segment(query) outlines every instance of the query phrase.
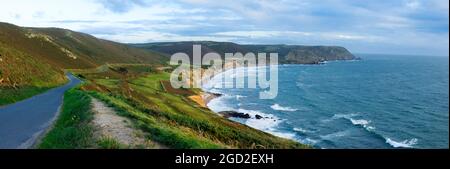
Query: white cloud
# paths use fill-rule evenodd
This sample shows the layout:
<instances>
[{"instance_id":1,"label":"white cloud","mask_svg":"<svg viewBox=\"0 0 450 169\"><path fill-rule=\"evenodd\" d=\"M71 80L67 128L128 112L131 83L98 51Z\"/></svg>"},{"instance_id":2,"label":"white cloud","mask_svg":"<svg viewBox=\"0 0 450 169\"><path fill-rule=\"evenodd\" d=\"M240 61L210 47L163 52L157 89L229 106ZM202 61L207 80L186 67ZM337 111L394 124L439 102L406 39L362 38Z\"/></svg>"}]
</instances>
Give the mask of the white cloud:
<instances>
[{"instance_id":1,"label":"white cloud","mask_svg":"<svg viewBox=\"0 0 450 169\"><path fill-rule=\"evenodd\" d=\"M419 8L420 8L421 4L418 0L408 0L405 4L406 7L410 9L415 10Z\"/></svg>"},{"instance_id":2,"label":"white cloud","mask_svg":"<svg viewBox=\"0 0 450 169\"><path fill-rule=\"evenodd\" d=\"M323 44L347 46L351 49L363 49L370 52L369 46L375 46L386 49L386 53L403 51L407 48L421 49L423 53L430 53L440 51L442 55L448 53L448 30L448 0L405 0L383 1L339 0L325 0L320 3L314 0L283 0L277 1L261 0L226 1L204 0L184 0L160 1L138 0L130 5L128 1L120 1L114 6L106 6L98 0L80 0L76 1L48 0L42 0L38 2L30 0L16 0L0 5L0 21L13 23L22 26L47 27L60 27L90 33L100 37L121 42L173 41L180 40L210 40L255 43ZM126 3L122 7L120 3Z\"/></svg>"}]
</instances>

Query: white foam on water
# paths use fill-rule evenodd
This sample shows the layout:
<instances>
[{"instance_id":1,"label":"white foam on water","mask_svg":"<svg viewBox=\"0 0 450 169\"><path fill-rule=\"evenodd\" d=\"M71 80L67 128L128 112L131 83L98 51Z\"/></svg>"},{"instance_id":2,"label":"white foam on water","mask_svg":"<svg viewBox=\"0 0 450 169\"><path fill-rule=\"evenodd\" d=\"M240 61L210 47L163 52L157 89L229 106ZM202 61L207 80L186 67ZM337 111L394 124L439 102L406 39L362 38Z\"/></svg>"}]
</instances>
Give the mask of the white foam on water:
<instances>
[{"instance_id":1,"label":"white foam on water","mask_svg":"<svg viewBox=\"0 0 450 169\"><path fill-rule=\"evenodd\" d=\"M356 113L352 113L348 114L334 114L332 118L333 119L345 118L349 118L359 115Z\"/></svg>"},{"instance_id":2,"label":"white foam on water","mask_svg":"<svg viewBox=\"0 0 450 169\"><path fill-rule=\"evenodd\" d=\"M366 120L363 119L357 120L350 118L350 122L351 120L352 124L357 125L368 125L370 122Z\"/></svg>"},{"instance_id":3,"label":"white foam on water","mask_svg":"<svg viewBox=\"0 0 450 169\"><path fill-rule=\"evenodd\" d=\"M308 130L298 127L294 127L293 130L298 132L305 133L310 133L313 131Z\"/></svg>"},{"instance_id":4,"label":"white foam on water","mask_svg":"<svg viewBox=\"0 0 450 169\"><path fill-rule=\"evenodd\" d=\"M273 130L274 127L279 126L277 125L283 121L277 119L279 118L275 116L276 115L262 113L262 112L255 110L238 109L237 112L248 114L252 117L246 121L246 124L255 128L263 130ZM260 119L256 119L255 117L256 115L260 115L261 116L265 118Z\"/></svg>"},{"instance_id":5,"label":"white foam on water","mask_svg":"<svg viewBox=\"0 0 450 169\"><path fill-rule=\"evenodd\" d=\"M347 119L355 116L359 114L353 113L350 114L334 114L333 117L327 119L321 120L323 123L327 123L337 119L344 118L346 118Z\"/></svg>"},{"instance_id":6,"label":"white foam on water","mask_svg":"<svg viewBox=\"0 0 450 169\"><path fill-rule=\"evenodd\" d=\"M232 109L233 108L226 104L226 100L232 98L232 96L226 95L223 94L223 95L217 98L215 98L209 101L207 105L212 111L217 112L232 110Z\"/></svg>"},{"instance_id":7,"label":"white foam on water","mask_svg":"<svg viewBox=\"0 0 450 169\"><path fill-rule=\"evenodd\" d=\"M211 89L207 91L209 92L223 95L223 93L219 90L215 89Z\"/></svg>"},{"instance_id":8,"label":"white foam on water","mask_svg":"<svg viewBox=\"0 0 450 169\"><path fill-rule=\"evenodd\" d=\"M348 135L348 130L344 130L346 131L340 131L333 133L321 136L320 137L324 140L332 140L336 138L341 137Z\"/></svg>"},{"instance_id":9,"label":"white foam on water","mask_svg":"<svg viewBox=\"0 0 450 169\"><path fill-rule=\"evenodd\" d=\"M370 121L364 119L360 119L346 118L346 119L350 120L352 124L358 126L358 125L363 127L364 128L369 131L372 131L376 128L374 127L369 125L370 123Z\"/></svg>"},{"instance_id":10,"label":"white foam on water","mask_svg":"<svg viewBox=\"0 0 450 169\"><path fill-rule=\"evenodd\" d=\"M409 140L406 140L398 142L393 140L389 138L386 138L386 143L387 143L393 147L396 148L413 148L413 145L417 144L418 140L419 139L413 138Z\"/></svg>"},{"instance_id":11,"label":"white foam on water","mask_svg":"<svg viewBox=\"0 0 450 169\"><path fill-rule=\"evenodd\" d=\"M287 111L291 112L296 111L298 110L290 107L285 107L279 105L279 104L275 104L270 107L274 110L283 111Z\"/></svg>"},{"instance_id":12,"label":"white foam on water","mask_svg":"<svg viewBox=\"0 0 450 169\"><path fill-rule=\"evenodd\" d=\"M238 110L233 109L233 107L226 104L228 99L234 99L234 98L238 100L247 96L237 95L228 95L223 93L218 90L226 84L230 84L234 82L229 82L225 81L224 77L236 77L237 72L242 71L247 71L244 76L256 76L256 72L263 69L267 69L268 67L265 66L261 67L239 68L235 69L237 70L230 69L215 75L212 79L203 84L202 85L203 90L215 93L219 93L223 96L211 100L207 105L211 110L215 112L226 111L234 111L242 113L247 113L252 117L243 121L237 120L249 126L262 131L281 137L295 140L296 133L292 132L283 132L276 129L278 125L284 121L280 119L276 116L271 114L267 114L256 110L248 110L239 108ZM260 119L256 119L256 114L265 117ZM284 109L288 111L292 111L294 109Z\"/></svg>"},{"instance_id":13,"label":"white foam on water","mask_svg":"<svg viewBox=\"0 0 450 169\"><path fill-rule=\"evenodd\" d=\"M276 129L278 125L284 121L280 119L276 116L271 114L267 114L260 111L255 110L239 109L238 108L237 112L249 114L252 118L245 120L245 124L256 129L267 132L276 136L277 136L290 139L294 139L296 135L295 133L289 132L282 132ZM255 117L256 115L260 115L261 116L265 118L257 119Z\"/></svg>"},{"instance_id":14,"label":"white foam on water","mask_svg":"<svg viewBox=\"0 0 450 169\"><path fill-rule=\"evenodd\" d=\"M314 145L318 142L320 141L318 141L310 138L306 138L304 139L299 139L298 141L305 144Z\"/></svg>"}]
</instances>

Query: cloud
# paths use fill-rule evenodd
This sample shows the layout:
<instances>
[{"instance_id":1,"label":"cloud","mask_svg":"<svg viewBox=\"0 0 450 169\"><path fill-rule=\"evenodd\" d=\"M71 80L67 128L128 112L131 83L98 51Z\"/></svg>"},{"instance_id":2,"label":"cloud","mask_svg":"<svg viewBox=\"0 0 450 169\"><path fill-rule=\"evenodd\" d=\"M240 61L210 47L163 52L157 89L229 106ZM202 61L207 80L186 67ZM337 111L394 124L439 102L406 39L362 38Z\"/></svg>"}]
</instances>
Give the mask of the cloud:
<instances>
[{"instance_id":1,"label":"cloud","mask_svg":"<svg viewBox=\"0 0 450 169\"><path fill-rule=\"evenodd\" d=\"M221 1L211 0L173 0L167 1L145 0L83 0L75 1L41 0L38 4L31 0L16 0L3 4L0 8L0 21L8 22L24 26L51 27L60 27L88 33L99 37L121 42L144 42L190 40L204 40L231 41L241 43L262 43L267 44L274 43L316 45L337 45L344 46L355 52L400 53L425 54L448 55L449 14L448 9L449 0L381 0L377 1L361 0L324 0L319 3L315 0L282 0L278 1L266 0Z\"/></svg>"},{"instance_id":2,"label":"cloud","mask_svg":"<svg viewBox=\"0 0 450 169\"><path fill-rule=\"evenodd\" d=\"M146 4L147 3L143 0L97 0L106 8L114 12L121 13L127 12L136 6L145 6Z\"/></svg>"},{"instance_id":3,"label":"cloud","mask_svg":"<svg viewBox=\"0 0 450 169\"><path fill-rule=\"evenodd\" d=\"M408 0L405 5L406 5L406 7L412 10L416 10L416 9L420 8L421 4L418 0Z\"/></svg>"}]
</instances>

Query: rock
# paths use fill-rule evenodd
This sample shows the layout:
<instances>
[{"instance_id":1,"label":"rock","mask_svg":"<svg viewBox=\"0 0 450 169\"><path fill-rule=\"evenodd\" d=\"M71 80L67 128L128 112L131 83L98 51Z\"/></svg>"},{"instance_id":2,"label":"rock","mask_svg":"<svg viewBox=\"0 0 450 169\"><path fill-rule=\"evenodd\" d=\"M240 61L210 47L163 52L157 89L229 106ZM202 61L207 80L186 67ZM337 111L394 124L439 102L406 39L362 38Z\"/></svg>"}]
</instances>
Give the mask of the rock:
<instances>
[{"instance_id":1,"label":"rock","mask_svg":"<svg viewBox=\"0 0 450 169\"><path fill-rule=\"evenodd\" d=\"M234 111L223 111L218 113L224 116L222 117L228 118L232 117L239 118L249 119L250 117L250 115L248 114L238 112Z\"/></svg>"},{"instance_id":2,"label":"rock","mask_svg":"<svg viewBox=\"0 0 450 169\"><path fill-rule=\"evenodd\" d=\"M256 120L257 119L259 119L263 118L263 117L259 115L255 115Z\"/></svg>"}]
</instances>

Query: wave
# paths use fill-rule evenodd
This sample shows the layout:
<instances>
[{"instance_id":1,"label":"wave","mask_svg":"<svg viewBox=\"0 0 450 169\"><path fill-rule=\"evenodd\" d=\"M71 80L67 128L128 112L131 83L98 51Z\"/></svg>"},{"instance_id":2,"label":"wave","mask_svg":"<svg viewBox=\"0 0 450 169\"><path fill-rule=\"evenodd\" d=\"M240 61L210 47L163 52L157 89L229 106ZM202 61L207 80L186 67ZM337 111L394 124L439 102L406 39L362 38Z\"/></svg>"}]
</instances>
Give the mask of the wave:
<instances>
[{"instance_id":1,"label":"wave","mask_svg":"<svg viewBox=\"0 0 450 169\"><path fill-rule=\"evenodd\" d=\"M345 131L340 131L333 133L332 133L325 135L320 136L321 139L326 140L333 140L334 138L343 137L349 134L348 130L343 130Z\"/></svg>"},{"instance_id":2,"label":"wave","mask_svg":"<svg viewBox=\"0 0 450 169\"><path fill-rule=\"evenodd\" d=\"M319 141L314 139L308 138L304 138L306 139L298 139L298 141L305 144L314 145L318 143Z\"/></svg>"},{"instance_id":3,"label":"wave","mask_svg":"<svg viewBox=\"0 0 450 169\"><path fill-rule=\"evenodd\" d=\"M324 123L327 123L337 119L345 118L346 119L359 115L356 113L352 113L350 114L334 114L331 118L320 120Z\"/></svg>"},{"instance_id":4,"label":"wave","mask_svg":"<svg viewBox=\"0 0 450 169\"><path fill-rule=\"evenodd\" d=\"M235 119L235 121L242 123L246 125L265 132L281 137L289 139L295 140L296 133L290 132L286 132L277 130L278 125L284 121L278 117L272 114L268 114L257 110L250 110L239 108L236 110L231 106L227 104L227 100L234 98L242 97L244 96L234 96L222 93L223 95L210 101L208 104L208 107L215 112L226 111L236 111L242 113L248 113L252 118L244 120L240 119ZM256 119L255 115L259 115L265 118Z\"/></svg>"},{"instance_id":5,"label":"wave","mask_svg":"<svg viewBox=\"0 0 450 169\"><path fill-rule=\"evenodd\" d=\"M413 145L416 145L418 141L419 140L415 138L409 139L411 140L406 140L399 142L393 140L389 138L386 138L386 143L387 143L393 147L396 148L413 148Z\"/></svg>"},{"instance_id":6,"label":"wave","mask_svg":"<svg viewBox=\"0 0 450 169\"><path fill-rule=\"evenodd\" d=\"M360 119L356 119L353 117L358 116L359 113L352 113L350 114L334 114L332 118L328 119L322 120L322 122L329 122L338 119L346 119L350 121L353 125L357 126L361 126L366 129L366 130L371 131L375 129L375 127L368 125L372 122L370 120Z\"/></svg>"},{"instance_id":7,"label":"wave","mask_svg":"<svg viewBox=\"0 0 450 169\"><path fill-rule=\"evenodd\" d=\"M378 137L380 137L385 140L386 143L395 148L413 148L413 145L417 144L418 140L419 139L414 138L409 140L405 140L400 142L395 141L390 138L383 136L385 135L380 134L377 132L375 132L375 127L369 125L370 123L370 121L362 119L358 120L350 118L349 119L353 125L360 126L361 126L367 131L377 136Z\"/></svg>"},{"instance_id":8,"label":"wave","mask_svg":"<svg viewBox=\"0 0 450 169\"><path fill-rule=\"evenodd\" d=\"M343 118L349 120L353 125L362 127L367 131L373 134L381 139L384 139L386 143L392 147L397 148L413 148L413 146L417 144L418 140L419 139L413 138L409 140L397 141L395 141L388 137L386 137L382 135L375 131L376 128L374 126L370 126L371 121L363 119L355 119L354 117L358 115L358 114L353 113L351 114L336 114L330 119L336 119Z\"/></svg>"},{"instance_id":9,"label":"wave","mask_svg":"<svg viewBox=\"0 0 450 169\"><path fill-rule=\"evenodd\" d=\"M232 106L228 104L227 100L231 99L234 97L226 94L222 94L222 96L215 98L211 100L207 103L208 108L215 112L218 112L232 110L233 108ZM216 93L220 93L218 92L213 92Z\"/></svg>"},{"instance_id":10,"label":"wave","mask_svg":"<svg viewBox=\"0 0 450 169\"><path fill-rule=\"evenodd\" d=\"M367 130L371 131L375 129L375 127L371 126L369 126L370 121L363 119L358 119L348 118L348 120L350 120L352 124L357 126L361 126Z\"/></svg>"},{"instance_id":11,"label":"wave","mask_svg":"<svg viewBox=\"0 0 450 169\"><path fill-rule=\"evenodd\" d=\"M279 104L275 104L270 107L274 110L283 111L289 111L291 112L296 111L298 110L290 107L285 107L279 105Z\"/></svg>"},{"instance_id":12,"label":"wave","mask_svg":"<svg viewBox=\"0 0 450 169\"><path fill-rule=\"evenodd\" d=\"M293 130L298 132L305 133L312 133L312 131L308 130L298 127L294 127Z\"/></svg>"},{"instance_id":13,"label":"wave","mask_svg":"<svg viewBox=\"0 0 450 169\"><path fill-rule=\"evenodd\" d=\"M333 119L346 118L350 118L358 115L358 113L352 113L348 114L334 114L332 118Z\"/></svg>"},{"instance_id":14,"label":"wave","mask_svg":"<svg viewBox=\"0 0 450 169\"><path fill-rule=\"evenodd\" d=\"M296 134L291 132L284 132L277 130L278 125L284 121L284 120L280 119L276 116L272 114L267 114L260 111L254 110L249 110L241 108L236 111L242 113L247 113L252 117L243 123L251 127L267 132L276 136L277 136L289 139L295 139ZM257 119L255 117L256 115L260 115L261 116L265 118Z\"/></svg>"}]
</instances>

